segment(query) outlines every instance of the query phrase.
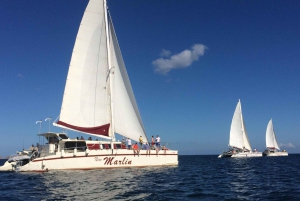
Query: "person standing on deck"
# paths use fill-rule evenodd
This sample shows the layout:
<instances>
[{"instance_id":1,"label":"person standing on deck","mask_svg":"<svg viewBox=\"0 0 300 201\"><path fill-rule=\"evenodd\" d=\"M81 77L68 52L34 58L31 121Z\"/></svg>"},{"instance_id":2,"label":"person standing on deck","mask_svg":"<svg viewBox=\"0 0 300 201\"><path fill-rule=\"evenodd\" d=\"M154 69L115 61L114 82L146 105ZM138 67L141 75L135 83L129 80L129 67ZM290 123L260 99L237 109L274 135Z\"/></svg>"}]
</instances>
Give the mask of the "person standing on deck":
<instances>
[{"instance_id":1,"label":"person standing on deck","mask_svg":"<svg viewBox=\"0 0 300 201\"><path fill-rule=\"evenodd\" d=\"M132 149L131 148L131 140L132 139L128 138L127 139L128 150Z\"/></svg>"},{"instance_id":2,"label":"person standing on deck","mask_svg":"<svg viewBox=\"0 0 300 201\"><path fill-rule=\"evenodd\" d=\"M35 150L34 149L34 145L32 143L32 146L28 149L31 151Z\"/></svg>"},{"instance_id":3,"label":"person standing on deck","mask_svg":"<svg viewBox=\"0 0 300 201\"><path fill-rule=\"evenodd\" d=\"M145 144L146 156L149 155L150 157L150 147L148 143Z\"/></svg>"},{"instance_id":4,"label":"person standing on deck","mask_svg":"<svg viewBox=\"0 0 300 201\"><path fill-rule=\"evenodd\" d=\"M143 141L143 140L142 136L139 137L140 149L142 149Z\"/></svg>"},{"instance_id":5,"label":"person standing on deck","mask_svg":"<svg viewBox=\"0 0 300 201\"><path fill-rule=\"evenodd\" d=\"M160 138L157 134L156 140L156 144L157 148L160 148Z\"/></svg>"},{"instance_id":6,"label":"person standing on deck","mask_svg":"<svg viewBox=\"0 0 300 201\"><path fill-rule=\"evenodd\" d=\"M152 136L151 149L155 149L154 148L155 143L154 136Z\"/></svg>"}]
</instances>

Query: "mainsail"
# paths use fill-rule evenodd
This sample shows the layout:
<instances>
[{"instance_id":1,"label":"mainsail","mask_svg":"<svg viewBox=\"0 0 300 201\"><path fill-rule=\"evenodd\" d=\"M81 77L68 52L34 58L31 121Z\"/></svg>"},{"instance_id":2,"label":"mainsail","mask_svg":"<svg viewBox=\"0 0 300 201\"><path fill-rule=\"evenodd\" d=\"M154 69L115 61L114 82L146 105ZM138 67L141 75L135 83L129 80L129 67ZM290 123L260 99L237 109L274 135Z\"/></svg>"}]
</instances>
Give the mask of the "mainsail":
<instances>
[{"instance_id":1,"label":"mainsail","mask_svg":"<svg viewBox=\"0 0 300 201\"><path fill-rule=\"evenodd\" d=\"M56 124L58 126L90 134L114 139L114 132L137 141L140 136L147 141L145 130L142 121L127 73L116 36L111 18L106 7L106 0L90 0L84 13L77 35L70 63L63 99L59 120Z\"/></svg>"},{"instance_id":2,"label":"mainsail","mask_svg":"<svg viewBox=\"0 0 300 201\"><path fill-rule=\"evenodd\" d=\"M230 131L229 146L234 147L241 149L245 148L250 151L252 150L250 144L247 132L243 118L241 104L240 100L239 100L236 107L232 120Z\"/></svg>"},{"instance_id":3,"label":"mainsail","mask_svg":"<svg viewBox=\"0 0 300 201\"><path fill-rule=\"evenodd\" d=\"M281 150L280 149L278 145L276 137L273 126L272 121L272 119L271 119L268 124L266 131L266 147L269 148Z\"/></svg>"}]
</instances>

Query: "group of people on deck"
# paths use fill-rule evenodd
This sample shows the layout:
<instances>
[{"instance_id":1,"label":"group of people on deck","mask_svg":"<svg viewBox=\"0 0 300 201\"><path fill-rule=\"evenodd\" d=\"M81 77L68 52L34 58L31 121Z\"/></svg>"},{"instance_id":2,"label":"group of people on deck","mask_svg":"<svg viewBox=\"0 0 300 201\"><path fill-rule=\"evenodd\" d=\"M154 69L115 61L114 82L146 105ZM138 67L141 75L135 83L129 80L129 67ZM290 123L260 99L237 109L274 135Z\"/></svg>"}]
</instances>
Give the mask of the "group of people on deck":
<instances>
[{"instance_id":1,"label":"group of people on deck","mask_svg":"<svg viewBox=\"0 0 300 201\"><path fill-rule=\"evenodd\" d=\"M28 149L31 151L32 155L36 157L37 155L38 157L39 145L38 143L35 147L32 143L32 146Z\"/></svg>"},{"instance_id":2,"label":"group of people on deck","mask_svg":"<svg viewBox=\"0 0 300 201\"><path fill-rule=\"evenodd\" d=\"M28 149L33 152L38 151L38 143L35 147L32 143L32 146Z\"/></svg>"},{"instance_id":3,"label":"group of people on deck","mask_svg":"<svg viewBox=\"0 0 300 201\"><path fill-rule=\"evenodd\" d=\"M132 143L131 139L129 138L126 139L127 143L127 149L129 150L133 150L134 154L139 156L140 150L146 150L146 155L149 155L150 157L150 150L156 150L156 154L158 155L158 153L160 150L164 150L164 154L166 154L166 150L167 150L165 146L163 145L162 147L160 144L161 141L159 136L157 134L157 136L154 140L154 136L152 136L151 143L151 144L147 142L145 144L141 135L139 139L139 145L140 145L139 147L137 142L133 144ZM122 140L122 143L125 147L126 145L126 143L124 137Z\"/></svg>"}]
</instances>

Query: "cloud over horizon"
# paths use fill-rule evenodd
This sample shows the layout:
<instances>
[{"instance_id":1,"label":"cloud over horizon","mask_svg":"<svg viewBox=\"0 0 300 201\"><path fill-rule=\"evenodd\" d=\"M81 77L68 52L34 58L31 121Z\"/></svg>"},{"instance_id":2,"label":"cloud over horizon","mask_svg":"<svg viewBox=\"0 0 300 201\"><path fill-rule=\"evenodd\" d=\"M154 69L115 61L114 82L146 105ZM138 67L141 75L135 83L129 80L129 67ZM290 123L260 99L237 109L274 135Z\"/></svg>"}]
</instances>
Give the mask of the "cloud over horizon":
<instances>
[{"instance_id":1,"label":"cloud over horizon","mask_svg":"<svg viewBox=\"0 0 300 201\"><path fill-rule=\"evenodd\" d=\"M207 47L202 44L195 44L190 50L188 49L181 52L181 53L170 56L171 52L168 50L163 49L160 54L161 57L167 57L165 58L160 58L152 62L155 68L155 72L159 73L160 74L167 75L167 73L173 69L181 68L185 68L191 65L193 62L198 60L200 56L203 56Z\"/></svg>"},{"instance_id":2,"label":"cloud over horizon","mask_svg":"<svg viewBox=\"0 0 300 201\"><path fill-rule=\"evenodd\" d=\"M284 144L280 143L279 146L282 147L291 148L295 148L295 147L292 143Z\"/></svg>"}]
</instances>

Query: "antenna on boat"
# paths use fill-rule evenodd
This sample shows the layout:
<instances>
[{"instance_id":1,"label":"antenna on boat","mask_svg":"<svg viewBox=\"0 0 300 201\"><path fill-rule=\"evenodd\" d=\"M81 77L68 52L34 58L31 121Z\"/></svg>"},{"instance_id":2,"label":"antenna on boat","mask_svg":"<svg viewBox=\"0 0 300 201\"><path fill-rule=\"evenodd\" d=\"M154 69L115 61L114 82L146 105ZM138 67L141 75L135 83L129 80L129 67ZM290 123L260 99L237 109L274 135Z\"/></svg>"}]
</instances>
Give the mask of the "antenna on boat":
<instances>
[{"instance_id":1,"label":"antenna on boat","mask_svg":"<svg viewBox=\"0 0 300 201\"><path fill-rule=\"evenodd\" d=\"M36 124L40 123L38 124L40 124L39 129L39 133L37 134L40 134L41 126L42 120L38 120L40 121L36 121ZM39 137L39 144L40 142L40 135Z\"/></svg>"},{"instance_id":2,"label":"antenna on boat","mask_svg":"<svg viewBox=\"0 0 300 201\"><path fill-rule=\"evenodd\" d=\"M45 121L49 121L49 125L48 132L50 132L50 121L53 119L50 117L48 118L46 118Z\"/></svg>"},{"instance_id":3,"label":"antenna on boat","mask_svg":"<svg viewBox=\"0 0 300 201\"><path fill-rule=\"evenodd\" d=\"M40 121L36 121L36 124L40 123L38 124L40 124L39 129L39 135L40 133L42 120L38 120Z\"/></svg>"}]
</instances>

